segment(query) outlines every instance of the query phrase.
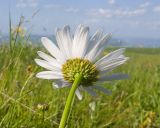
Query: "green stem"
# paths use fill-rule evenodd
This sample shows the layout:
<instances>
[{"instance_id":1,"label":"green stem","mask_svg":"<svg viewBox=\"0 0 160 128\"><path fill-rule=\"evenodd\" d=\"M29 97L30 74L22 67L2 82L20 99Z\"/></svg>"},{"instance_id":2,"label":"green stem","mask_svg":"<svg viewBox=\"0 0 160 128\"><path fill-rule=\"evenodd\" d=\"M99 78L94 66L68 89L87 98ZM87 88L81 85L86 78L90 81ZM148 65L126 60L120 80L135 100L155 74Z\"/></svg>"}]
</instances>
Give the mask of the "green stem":
<instances>
[{"instance_id":1,"label":"green stem","mask_svg":"<svg viewBox=\"0 0 160 128\"><path fill-rule=\"evenodd\" d=\"M12 29L11 31L12 27L11 19L10 8L9 10L9 38L10 50L11 54L12 52L12 31L11 33Z\"/></svg>"},{"instance_id":2,"label":"green stem","mask_svg":"<svg viewBox=\"0 0 160 128\"><path fill-rule=\"evenodd\" d=\"M78 85L79 85L82 79L82 74L77 74L75 77L74 83L73 83L68 96L67 99L66 103L62 116L59 128L65 128L66 124L66 122L68 118L70 111L72 102L74 98L74 95Z\"/></svg>"},{"instance_id":3,"label":"green stem","mask_svg":"<svg viewBox=\"0 0 160 128\"><path fill-rule=\"evenodd\" d=\"M44 118L45 110L42 110L42 123L41 121L43 127L44 124Z\"/></svg>"}]
</instances>

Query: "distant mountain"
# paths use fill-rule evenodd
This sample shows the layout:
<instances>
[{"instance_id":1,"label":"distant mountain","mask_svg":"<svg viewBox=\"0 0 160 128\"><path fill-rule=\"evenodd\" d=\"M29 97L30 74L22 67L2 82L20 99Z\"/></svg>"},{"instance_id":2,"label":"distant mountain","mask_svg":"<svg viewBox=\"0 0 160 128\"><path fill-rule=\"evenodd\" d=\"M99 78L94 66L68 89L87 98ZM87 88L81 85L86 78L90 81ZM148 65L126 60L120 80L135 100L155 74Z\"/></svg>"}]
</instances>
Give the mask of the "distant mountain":
<instances>
[{"instance_id":1,"label":"distant mountain","mask_svg":"<svg viewBox=\"0 0 160 128\"><path fill-rule=\"evenodd\" d=\"M152 48L156 47L160 47L160 38L135 38L123 37L125 38L113 38L109 41L108 45L113 46L129 47L152 47ZM31 41L34 43L40 43L40 38L41 40L42 35L31 35L29 39ZM9 41L9 37L7 36L1 36L0 39L0 43L4 42L8 42ZM45 36L49 38L54 41L55 41L55 36L53 35L46 36L48 35Z\"/></svg>"}]
</instances>

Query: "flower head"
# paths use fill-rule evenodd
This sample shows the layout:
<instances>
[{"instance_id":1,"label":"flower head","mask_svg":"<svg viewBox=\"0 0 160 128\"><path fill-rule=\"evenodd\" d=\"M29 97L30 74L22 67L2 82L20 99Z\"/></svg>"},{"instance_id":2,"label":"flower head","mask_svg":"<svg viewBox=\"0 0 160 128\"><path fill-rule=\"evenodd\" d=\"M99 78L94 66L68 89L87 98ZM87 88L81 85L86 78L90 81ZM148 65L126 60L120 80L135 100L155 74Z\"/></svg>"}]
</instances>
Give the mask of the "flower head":
<instances>
[{"instance_id":1,"label":"flower head","mask_svg":"<svg viewBox=\"0 0 160 128\"><path fill-rule=\"evenodd\" d=\"M53 86L57 88L66 87L70 87L75 79L76 74L82 74L83 77L81 83L77 89L76 93L79 99L82 99L82 95L80 94L80 90L84 89L92 95L95 95L94 88L108 94L110 91L99 85L103 82L107 81L123 79L129 77L125 74L118 73L118 74L107 75L108 72L114 69L128 60L128 57L125 57L123 54L125 50L124 48L119 49L108 54L101 58L100 57L101 53L105 50L107 42L110 38L112 34L107 34L103 36L102 31L98 30L93 36L89 37L89 28L82 25L79 25L73 37L71 34L69 25L61 29L58 28L56 32L56 43L54 43L46 37L41 38L42 43L51 55L52 56L48 55L41 51L36 52L43 59L35 59L36 63L47 70L41 72L36 75L38 78L47 79L51 79L55 80Z\"/></svg>"},{"instance_id":2,"label":"flower head","mask_svg":"<svg viewBox=\"0 0 160 128\"><path fill-rule=\"evenodd\" d=\"M49 105L46 103L41 103L37 104L36 108L39 110L46 111L49 109Z\"/></svg>"},{"instance_id":3,"label":"flower head","mask_svg":"<svg viewBox=\"0 0 160 128\"><path fill-rule=\"evenodd\" d=\"M13 26L11 29L12 34L15 36L17 35L15 34L17 34L22 37L24 37L26 33L26 28L25 27L17 26Z\"/></svg>"}]
</instances>

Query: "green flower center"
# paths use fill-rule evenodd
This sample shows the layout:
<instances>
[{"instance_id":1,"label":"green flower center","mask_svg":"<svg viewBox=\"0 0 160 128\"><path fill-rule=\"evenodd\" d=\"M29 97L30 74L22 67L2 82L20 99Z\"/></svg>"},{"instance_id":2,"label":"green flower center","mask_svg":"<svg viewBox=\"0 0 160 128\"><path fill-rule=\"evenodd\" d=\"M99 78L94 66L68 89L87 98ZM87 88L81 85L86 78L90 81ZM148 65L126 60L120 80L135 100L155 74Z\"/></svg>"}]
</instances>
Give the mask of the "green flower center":
<instances>
[{"instance_id":1,"label":"green flower center","mask_svg":"<svg viewBox=\"0 0 160 128\"><path fill-rule=\"evenodd\" d=\"M76 59L71 59L67 60L65 64L62 65L62 71L64 79L70 83L73 83L75 79L75 75L78 74L82 74L83 77L81 83L84 86L88 86L92 85L92 83L97 81L99 72L96 68L97 67L88 60L84 59L74 58Z\"/></svg>"}]
</instances>

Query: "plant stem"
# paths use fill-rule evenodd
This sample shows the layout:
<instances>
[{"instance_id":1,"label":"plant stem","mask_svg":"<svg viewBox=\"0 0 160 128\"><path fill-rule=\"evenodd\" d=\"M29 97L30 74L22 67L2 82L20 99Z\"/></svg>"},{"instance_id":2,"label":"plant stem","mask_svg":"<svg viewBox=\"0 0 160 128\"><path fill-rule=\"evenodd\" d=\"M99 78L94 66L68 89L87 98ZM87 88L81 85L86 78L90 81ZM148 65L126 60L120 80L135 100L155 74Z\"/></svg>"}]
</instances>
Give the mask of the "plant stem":
<instances>
[{"instance_id":1,"label":"plant stem","mask_svg":"<svg viewBox=\"0 0 160 128\"><path fill-rule=\"evenodd\" d=\"M65 128L67 119L68 119L71 107L71 105L73 102L72 101L74 98L75 92L77 88L77 87L80 83L82 79L82 74L76 74L75 79L70 90L69 94L67 98L66 104L62 115L60 124L59 128Z\"/></svg>"},{"instance_id":2,"label":"plant stem","mask_svg":"<svg viewBox=\"0 0 160 128\"><path fill-rule=\"evenodd\" d=\"M12 30L11 26L12 28L11 18L10 9L9 11L9 38L10 50L11 54L12 52L12 35L11 28Z\"/></svg>"},{"instance_id":3,"label":"plant stem","mask_svg":"<svg viewBox=\"0 0 160 128\"><path fill-rule=\"evenodd\" d=\"M45 110L42 110L42 123L41 121L43 127L44 124L44 118Z\"/></svg>"}]
</instances>

